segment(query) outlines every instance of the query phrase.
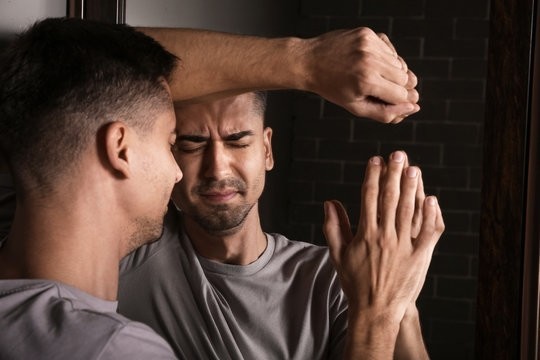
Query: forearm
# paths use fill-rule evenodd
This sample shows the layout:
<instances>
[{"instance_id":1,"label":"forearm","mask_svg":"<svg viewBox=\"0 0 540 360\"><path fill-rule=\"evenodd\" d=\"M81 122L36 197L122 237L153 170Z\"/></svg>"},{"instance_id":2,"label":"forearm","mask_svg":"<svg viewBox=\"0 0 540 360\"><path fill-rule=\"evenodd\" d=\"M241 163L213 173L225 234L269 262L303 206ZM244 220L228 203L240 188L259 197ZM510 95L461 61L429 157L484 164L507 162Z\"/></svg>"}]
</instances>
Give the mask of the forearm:
<instances>
[{"instance_id":1,"label":"forearm","mask_svg":"<svg viewBox=\"0 0 540 360\"><path fill-rule=\"evenodd\" d=\"M394 319L394 317L383 314L369 311L355 312L351 312L349 307L349 319L344 356L345 360L359 359L368 360L384 360L393 358L394 348L400 327L399 322Z\"/></svg>"},{"instance_id":2,"label":"forearm","mask_svg":"<svg viewBox=\"0 0 540 360\"><path fill-rule=\"evenodd\" d=\"M395 346L394 359L405 360L411 359L418 360L425 360L430 359L425 346L422 335L418 311L415 305L410 305L406 312L404 317L401 323Z\"/></svg>"},{"instance_id":3,"label":"forearm","mask_svg":"<svg viewBox=\"0 0 540 360\"><path fill-rule=\"evenodd\" d=\"M211 31L188 29L154 28L139 28L145 33L155 39L171 52L180 58L180 63L173 75L171 86L174 101L179 101L219 95L230 94L260 89L282 89L289 88L303 90L309 90L301 54L306 52L309 41L296 38L280 38L272 39L215 32Z\"/></svg>"}]
</instances>

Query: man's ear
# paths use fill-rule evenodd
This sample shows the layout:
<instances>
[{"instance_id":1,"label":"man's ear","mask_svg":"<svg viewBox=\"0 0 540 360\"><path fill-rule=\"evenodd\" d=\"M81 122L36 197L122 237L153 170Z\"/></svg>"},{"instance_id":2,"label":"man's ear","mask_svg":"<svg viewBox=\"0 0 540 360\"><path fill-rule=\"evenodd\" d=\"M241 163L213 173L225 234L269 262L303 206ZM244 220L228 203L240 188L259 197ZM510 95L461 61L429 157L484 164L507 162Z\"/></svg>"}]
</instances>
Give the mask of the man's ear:
<instances>
[{"instance_id":1,"label":"man's ear","mask_svg":"<svg viewBox=\"0 0 540 360\"><path fill-rule=\"evenodd\" d=\"M116 121L108 124L105 130L105 143L107 159L111 167L116 173L126 178L130 177L131 171L130 167L132 138L132 132L128 126L123 121Z\"/></svg>"},{"instance_id":2,"label":"man's ear","mask_svg":"<svg viewBox=\"0 0 540 360\"><path fill-rule=\"evenodd\" d=\"M265 151L265 165L266 171L273 169L274 165L274 161L272 147L272 135L273 131L270 127L266 127L263 131L263 139Z\"/></svg>"}]
</instances>

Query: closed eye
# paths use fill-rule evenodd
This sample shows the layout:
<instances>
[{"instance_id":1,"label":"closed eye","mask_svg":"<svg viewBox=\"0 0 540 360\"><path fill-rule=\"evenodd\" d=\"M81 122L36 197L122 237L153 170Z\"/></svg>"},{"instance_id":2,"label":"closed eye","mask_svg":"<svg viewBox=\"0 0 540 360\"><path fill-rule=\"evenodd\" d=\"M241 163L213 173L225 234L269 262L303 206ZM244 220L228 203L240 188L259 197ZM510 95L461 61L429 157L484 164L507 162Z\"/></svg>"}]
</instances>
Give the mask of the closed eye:
<instances>
[{"instance_id":1,"label":"closed eye","mask_svg":"<svg viewBox=\"0 0 540 360\"><path fill-rule=\"evenodd\" d=\"M239 131L241 132L231 134L226 136L224 139L227 145L234 148L245 148L249 146L250 144L250 138L254 135L253 131L249 130L245 130L247 131Z\"/></svg>"},{"instance_id":2,"label":"closed eye","mask_svg":"<svg viewBox=\"0 0 540 360\"><path fill-rule=\"evenodd\" d=\"M179 135L176 144L175 148L179 151L186 153L192 153L204 148L209 140L209 138L207 137L195 135Z\"/></svg>"}]
</instances>

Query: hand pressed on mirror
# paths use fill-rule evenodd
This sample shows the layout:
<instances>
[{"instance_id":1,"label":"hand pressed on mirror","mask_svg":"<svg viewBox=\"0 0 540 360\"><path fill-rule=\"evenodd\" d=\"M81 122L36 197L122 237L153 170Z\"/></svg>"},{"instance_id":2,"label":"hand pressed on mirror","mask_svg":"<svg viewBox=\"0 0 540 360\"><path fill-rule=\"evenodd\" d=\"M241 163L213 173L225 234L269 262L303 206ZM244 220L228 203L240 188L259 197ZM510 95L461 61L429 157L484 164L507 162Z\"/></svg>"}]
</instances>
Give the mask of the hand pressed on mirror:
<instances>
[{"instance_id":1,"label":"hand pressed on mirror","mask_svg":"<svg viewBox=\"0 0 540 360\"><path fill-rule=\"evenodd\" d=\"M349 323L347 353L348 358L391 359L394 355L394 345L397 353L404 354L405 358L427 358L419 330L419 338L405 334L399 337L405 344L395 344L400 330L415 330L419 326L409 326L417 321L415 302L424 283L434 248L444 228L441 212L435 197L430 196L424 199L422 204L417 203L423 198L421 175L417 167L408 166L406 155L402 152L394 152L386 165L380 157L373 157L368 164L362 189L361 212L357 232L353 236L347 214L343 206L337 201L326 202L324 232L330 247L330 252L344 291L349 301ZM421 214L417 211L421 207Z\"/></svg>"}]
</instances>

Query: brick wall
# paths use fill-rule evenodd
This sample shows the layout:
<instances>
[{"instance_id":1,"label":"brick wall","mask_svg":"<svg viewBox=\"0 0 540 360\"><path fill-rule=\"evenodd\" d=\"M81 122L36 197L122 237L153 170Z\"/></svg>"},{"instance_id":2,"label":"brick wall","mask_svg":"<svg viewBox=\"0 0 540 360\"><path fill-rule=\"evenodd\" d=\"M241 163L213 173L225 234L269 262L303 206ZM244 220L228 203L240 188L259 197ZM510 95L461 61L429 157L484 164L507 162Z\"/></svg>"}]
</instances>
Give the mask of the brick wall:
<instances>
[{"instance_id":1,"label":"brick wall","mask_svg":"<svg viewBox=\"0 0 540 360\"><path fill-rule=\"evenodd\" d=\"M427 193L437 195L443 209L447 229L437 247L423 292L419 301L424 333L432 359L473 359L473 353L482 149L481 141L484 112L484 93L488 29L489 0L355 0L301 0L298 28L299 36L312 36L332 29L368 26L379 32L387 33L399 52L418 76L422 111L398 125L385 125L354 117L340 108L313 95L296 94L289 188L289 228L286 233L293 238L324 244L321 228L323 216L322 201L335 198L347 205L353 223L357 219L361 180L367 159L376 153L387 157L392 150L403 149L408 153L411 160L422 168Z\"/></svg>"}]
</instances>

